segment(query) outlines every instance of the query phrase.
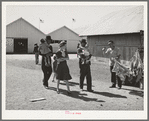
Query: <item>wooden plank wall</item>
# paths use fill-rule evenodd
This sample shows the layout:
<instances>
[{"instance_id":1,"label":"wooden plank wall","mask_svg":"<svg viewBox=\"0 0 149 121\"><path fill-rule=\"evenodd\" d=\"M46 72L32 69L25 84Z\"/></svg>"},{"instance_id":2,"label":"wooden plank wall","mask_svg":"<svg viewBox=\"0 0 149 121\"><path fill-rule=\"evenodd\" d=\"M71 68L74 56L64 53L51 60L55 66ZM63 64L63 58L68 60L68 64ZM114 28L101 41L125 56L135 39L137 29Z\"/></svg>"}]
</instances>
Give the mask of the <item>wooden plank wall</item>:
<instances>
[{"instance_id":1,"label":"wooden plank wall","mask_svg":"<svg viewBox=\"0 0 149 121\"><path fill-rule=\"evenodd\" d=\"M120 48L121 58L123 60L129 61L134 54L136 50L140 45L140 33L132 33L130 34L125 34L109 35L105 35L91 36L87 37L88 42L89 44L89 48L91 52L94 55L92 56L100 57L104 57L102 52L102 48L104 47L108 48L107 42L109 41L107 40L113 40L115 44L115 46L116 46Z\"/></svg>"}]
</instances>

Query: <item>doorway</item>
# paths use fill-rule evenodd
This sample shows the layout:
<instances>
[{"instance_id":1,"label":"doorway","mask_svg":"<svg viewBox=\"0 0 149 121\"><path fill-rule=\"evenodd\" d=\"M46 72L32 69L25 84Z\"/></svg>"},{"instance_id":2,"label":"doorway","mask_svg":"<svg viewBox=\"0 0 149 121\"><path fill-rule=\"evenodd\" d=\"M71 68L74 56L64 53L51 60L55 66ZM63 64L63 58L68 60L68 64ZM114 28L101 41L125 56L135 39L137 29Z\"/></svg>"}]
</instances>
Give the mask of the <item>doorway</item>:
<instances>
[{"instance_id":1,"label":"doorway","mask_svg":"<svg viewBox=\"0 0 149 121\"><path fill-rule=\"evenodd\" d=\"M28 51L28 39L24 38L14 38L14 53L17 54L26 54Z\"/></svg>"}]
</instances>

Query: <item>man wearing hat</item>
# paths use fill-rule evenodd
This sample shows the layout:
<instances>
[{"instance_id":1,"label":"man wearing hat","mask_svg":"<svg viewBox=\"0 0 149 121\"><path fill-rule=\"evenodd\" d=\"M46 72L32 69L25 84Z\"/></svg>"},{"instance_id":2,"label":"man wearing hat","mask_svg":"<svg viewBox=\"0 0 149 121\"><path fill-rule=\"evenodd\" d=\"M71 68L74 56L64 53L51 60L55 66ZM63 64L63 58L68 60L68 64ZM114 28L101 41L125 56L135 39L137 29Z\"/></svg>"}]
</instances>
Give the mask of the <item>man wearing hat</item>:
<instances>
[{"instance_id":1,"label":"man wearing hat","mask_svg":"<svg viewBox=\"0 0 149 121\"><path fill-rule=\"evenodd\" d=\"M52 41L51 36L46 36L46 42L50 45Z\"/></svg>"},{"instance_id":2,"label":"man wearing hat","mask_svg":"<svg viewBox=\"0 0 149 121\"><path fill-rule=\"evenodd\" d=\"M86 77L87 83L87 91L92 92L93 92L92 87L92 81L90 68L91 62L90 63L91 54L89 53L87 41L84 39L83 38L80 42L81 46L79 44L78 47L77 52L79 59L80 74L80 88L82 92L83 90L83 85L85 76ZM82 53L83 51L84 55L83 57L80 53Z\"/></svg>"},{"instance_id":3,"label":"man wearing hat","mask_svg":"<svg viewBox=\"0 0 149 121\"><path fill-rule=\"evenodd\" d=\"M104 55L108 55L109 57L109 63L111 75L111 79L112 85L111 84L110 88L115 88L116 86L116 79L118 83L118 89L121 89L122 85L122 81L120 79L116 74L116 72L112 72L112 70L114 66L115 62L114 59L116 59L119 63L120 61L120 56L121 56L119 52L119 48L115 47L114 42L111 40L108 41L109 48L106 50L104 47L102 50Z\"/></svg>"},{"instance_id":4,"label":"man wearing hat","mask_svg":"<svg viewBox=\"0 0 149 121\"><path fill-rule=\"evenodd\" d=\"M51 49L51 54L49 58L50 60L50 66L46 66L45 61L45 57L44 56L46 55L42 55L42 61L41 66L44 76L43 80L43 84L46 89L48 89L48 81L52 73L51 60L51 56L53 56L53 49L51 45L50 46L51 40L52 42L51 36L46 36L46 41L49 46L50 51Z\"/></svg>"}]
</instances>

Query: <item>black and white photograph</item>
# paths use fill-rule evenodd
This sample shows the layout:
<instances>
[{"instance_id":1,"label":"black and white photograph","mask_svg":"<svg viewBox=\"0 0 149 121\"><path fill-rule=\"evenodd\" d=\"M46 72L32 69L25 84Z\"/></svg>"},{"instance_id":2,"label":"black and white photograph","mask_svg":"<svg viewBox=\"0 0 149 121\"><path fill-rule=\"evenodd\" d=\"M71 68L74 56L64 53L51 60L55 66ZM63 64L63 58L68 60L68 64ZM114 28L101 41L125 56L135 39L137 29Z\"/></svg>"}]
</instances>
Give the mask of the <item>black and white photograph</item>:
<instances>
[{"instance_id":1,"label":"black and white photograph","mask_svg":"<svg viewBox=\"0 0 149 121\"><path fill-rule=\"evenodd\" d=\"M148 9L146 1L128 2L82 2L50 2L45 1L27 2L13 2L7 1L2 3L2 119L12 120L17 119L37 119L41 120L66 119L84 119L88 120L93 119L95 120L108 119L137 119L147 119L148 97L147 60L147 51L148 41L147 36L148 32L147 25L147 19Z\"/></svg>"}]
</instances>

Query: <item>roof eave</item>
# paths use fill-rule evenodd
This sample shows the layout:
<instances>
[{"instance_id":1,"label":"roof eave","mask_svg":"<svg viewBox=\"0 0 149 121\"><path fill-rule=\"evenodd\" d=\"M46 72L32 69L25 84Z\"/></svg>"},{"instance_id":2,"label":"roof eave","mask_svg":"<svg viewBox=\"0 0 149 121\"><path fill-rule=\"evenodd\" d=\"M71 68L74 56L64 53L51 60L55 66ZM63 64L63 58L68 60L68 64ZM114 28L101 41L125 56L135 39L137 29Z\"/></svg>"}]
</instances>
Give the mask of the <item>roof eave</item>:
<instances>
[{"instance_id":1,"label":"roof eave","mask_svg":"<svg viewBox=\"0 0 149 121\"><path fill-rule=\"evenodd\" d=\"M7 26L9 26L14 23L22 19L24 21L30 25L38 31L46 36L47 35L33 25L23 18L21 17L16 20L6 25Z\"/></svg>"},{"instance_id":2,"label":"roof eave","mask_svg":"<svg viewBox=\"0 0 149 121\"><path fill-rule=\"evenodd\" d=\"M140 33L140 31L138 32L131 32L121 33L117 33L105 34L84 34L80 35L80 37L89 36L93 36L106 35L112 35L125 34L129 34L136 33Z\"/></svg>"}]
</instances>

